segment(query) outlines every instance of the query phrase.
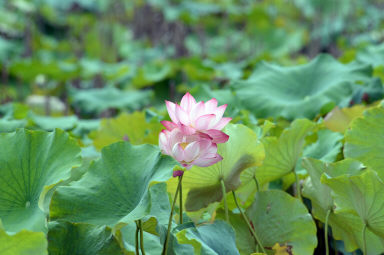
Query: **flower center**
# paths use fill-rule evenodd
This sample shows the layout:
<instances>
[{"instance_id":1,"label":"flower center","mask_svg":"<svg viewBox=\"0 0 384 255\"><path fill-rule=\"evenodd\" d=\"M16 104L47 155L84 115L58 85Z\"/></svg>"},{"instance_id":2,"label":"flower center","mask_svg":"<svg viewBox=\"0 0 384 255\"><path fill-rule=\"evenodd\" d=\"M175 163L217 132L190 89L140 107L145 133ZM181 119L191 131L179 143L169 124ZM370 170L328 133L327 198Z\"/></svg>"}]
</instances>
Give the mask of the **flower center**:
<instances>
[{"instance_id":1,"label":"flower center","mask_svg":"<svg viewBox=\"0 0 384 255\"><path fill-rule=\"evenodd\" d=\"M184 150L185 148L188 144L189 143L184 142L182 143L180 143L180 145Z\"/></svg>"}]
</instances>

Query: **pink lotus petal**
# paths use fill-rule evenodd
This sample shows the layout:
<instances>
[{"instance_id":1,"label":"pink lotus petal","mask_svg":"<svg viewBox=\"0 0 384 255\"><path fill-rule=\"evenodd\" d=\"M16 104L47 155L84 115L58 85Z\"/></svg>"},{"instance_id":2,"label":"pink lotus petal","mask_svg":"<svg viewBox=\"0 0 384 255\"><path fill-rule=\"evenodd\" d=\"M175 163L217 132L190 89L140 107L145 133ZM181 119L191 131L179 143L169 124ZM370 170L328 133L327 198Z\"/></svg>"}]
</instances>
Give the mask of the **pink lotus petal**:
<instances>
[{"instance_id":1,"label":"pink lotus petal","mask_svg":"<svg viewBox=\"0 0 384 255\"><path fill-rule=\"evenodd\" d=\"M205 103L205 110L206 112L204 113L208 114L212 113L216 110L218 102L216 102L218 101L214 98L210 100Z\"/></svg>"},{"instance_id":2,"label":"pink lotus petal","mask_svg":"<svg viewBox=\"0 0 384 255\"><path fill-rule=\"evenodd\" d=\"M232 119L233 118L226 117L224 118L223 118L212 128L215 129L220 130L224 128L226 124L227 125Z\"/></svg>"},{"instance_id":3,"label":"pink lotus petal","mask_svg":"<svg viewBox=\"0 0 384 255\"><path fill-rule=\"evenodd\" d=\"M217 119L220 120L222 117L227 107L227 104L226 104L224 105L223 105L217 108L214 112L214 115L215 113Z\"/></svg>"},{"instance_id":4,"label":"pink lotus petal","mask_svg":"<svg viewBox=\"0 0 384 255\"><path fill-rule=\"evenodd\" d=\"M192 123L199 117L202 115L204 115L205 110L205 106L203 101L199 102L192 107L190 114L190 119Z\"/></svg>"},{"instance_id":5,"label":"pink lotus petal","mask_svg":"<svg viewBox=\"0 0 384 255\"><path fill-rule=\"evenodd\" d=\"M195 125L196 129L201 130L207 130L210 126L212 121L214 121L216 117L214 114L209 114L201 116L195 121Z\"/></svg>"},{"instance_id":6,"label":"pink lotus petal","mask_svg":"<svg viewBox=\"0 0 384 255\"><path fill-rule=\"evenodd\" d=\"M166 121L161 121L160 123L168 130L170 131L177 127L177 126L174 122Z\"/></svg>"},{"instance_id":7,"label":"pink lotus petal","mask_svg":"<svg viewBox=\"0 0 384 255\"><path fill-rule=\"evenodd\" d=\"M175 144L185 142L184 136L181 131L177 128L176 128L171 131L167 131L169 132L168 144L169 143L171 150Z\"/></svg>"},{"instance_id":8,"label":"pink lotus petal","mask_svg":"<svg viewBox=\"0 0 384 255\"><path fill-rule=\"evenodd\" d=\"M211 129L204 132L209 135L212 139L212 142L215 143L224 143L228 141L229 137L228 135L223 132L219 130L213 129Z\"/></svg>"},{"instance_id":9,"label":"pink lotus petal","mask_svg":"<svg viewBox=\"0 0 384 255\"><path fill-rule=\"evenodd\" d=\"M194 165L196 165L202 167L207 167L216 163L222 160L223 158L218 154L216 154L215 157L207 158L198 158L191 163Z\"/></svg>"},{"instance_id":10,"label":"pink lotus petal","mask_svg":"<svg viewBox=\"0 0 384 255\"><path fill-rule=\"evenodd\" d=\"M186 136L186 140L185 142L189 143L197 140L201 140L205 139L206 140L211 141L212 139L209 135L201 132L197 132L197 130L194 134Z\"/></svg>"},{"instance_id":11,"label":"pink lotus petal","mask_svg":"<svg viewBox=\"0 0 384 255\"><path fill-rule=\"evenodd\" d=\"M213 156L207 156L210 155L216 155L218 150L217 145L218 144L213 144L214 146L209 147L205 152L205 156L203 156L208 158Z\"/></svg>"},{"instance_id":12,"label":"pink lotus petal","mask_svg":"<svg viewBox=\"0 0 384 255\"><path fill-rule=\"evenodd\" d=\"M192 135L196 133L196 130L192 127L181 124L179 125L181 132L185 135Z\"/></svg>"},{"instance_id":13,"label":"pink lotus petal","mask_svg":"<svg viewBox=\"0 0 384 255\"><path fill-rule=\"evenodd\" d=\"M169 101L165 101L166 103L166 107L169 115L172 121L177 124L178 122L179 124L179 120L177 119L175 109L176 111L176 105L173 103Z\"/></svg>"},{"instance_id":14,"label":"pink lotus petal","mask_svg":"<svg viewBox=\"0 0 384 255\"><path fill-rule=\"evenodd\" d=\"M176 124L180 124L179 123L186 125L189 125L190 123L188 114L187 114L181 106L177 105L176 104L176 108L175 113L176 117L179 121L180 122Z\"/></svg>"},{"instance_id":15,"label":"pink lotus petal","mask_svg":"<svg viewBox=\"0 0 384 255\"><path fill-rule=\"evenodd\" d=\"M190 143L185 147L184 152L184 161L189 162L193 161L193 160L199 156L200 152L200 142L196 141Z\"/></svg>"},{"instance_id":16,"label":"pink lotus petal","mask_svg":"<svg viewBox=\"0 0 384 255\"><path fill-rule=\"evenodd\" d=\"M180 161L184 161L185 155L184 156L184 151L180 143L178 143L173 146L172 151L173 156L176 160L180 162Z\"/></svg>"},{"instance_id":17,"label":"pink lotus petal","mask_svg":"<svg viewBox=\"0 0 384 255\"><path fill-rule=\"evenodd\" d=\"M203 139L201 140L199 140L200 152L201 156L202 156L207 152L205 151L209 151L212 147L213 149L217 148L217 145L211 142L211 140Z\"/></svg>"},{"instance_id":18,"label":"pink lotus petal","mask_svg":"<svg viewBox=\"0 0 384 255\"><path fill-rule=\"evenodd\" d=\"M196 104L196 102L193 96L188 92L183 96L183 97L180 103L180 105L185 111L189 113L194 105Z\"/></svg>"},{"instance_id":19,"label":"pink lotus petal","mask_svg":"<svg viewBox=\"0 0 384 255\"><path fill-rule=\"evenodd\" d=\"M172 148L173 144L170 143L171 139L171 132L170 132L167 130L162 130L159 136L160 141L159 141L161 146L160 146L164 153L168 155L172 155Z\"/></svg>"},{"instance_id":20,"label":"pink lotus petal","mask_svg":"<svg viewBox=\"0 0 384 255\"><path fill-rule=\"evenodd\" d=\"M159 135L159 146L160 148L163 152L164 153L169 155L169 151L167 147L168 143L168 140L165 134L163 133L165 132L161 132Z\"/></svg>"}]
</instances>

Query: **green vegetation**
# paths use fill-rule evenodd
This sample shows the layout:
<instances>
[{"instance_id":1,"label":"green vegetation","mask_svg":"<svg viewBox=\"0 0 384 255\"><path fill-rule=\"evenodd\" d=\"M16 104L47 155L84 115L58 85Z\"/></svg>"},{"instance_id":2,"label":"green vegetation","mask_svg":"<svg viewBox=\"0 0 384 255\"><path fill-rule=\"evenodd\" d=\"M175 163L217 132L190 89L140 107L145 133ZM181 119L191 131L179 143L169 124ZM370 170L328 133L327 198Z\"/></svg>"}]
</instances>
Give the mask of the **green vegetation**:
<instances>
[{"instance_id":1,"label":"green vegetation","mask_svg":"<svg viewBox=\"0 0 384 255\"><path fill-rule=\"evenodd\" d=\"M353 254L375 255L384 253L384 67L384 0L378 0L134 0L0 0L0 164L0 255L40 255L49 254L90 255L161 254L169 230L167 255L181 254L230 255L266 254L270 255ZM233 119L223 130L229 137L228 142L218 144L218 152L224 160L207 167L194 166L183 175L181 198L176 200L172 221L168 222L178 182L171 172L181 169L176 160L161 153L158 143L162 120L169 120L164 101L178 102L187 91L203 102L215 97L220 105L229 104L224 115Z\"/></svg>"}]
</instances>

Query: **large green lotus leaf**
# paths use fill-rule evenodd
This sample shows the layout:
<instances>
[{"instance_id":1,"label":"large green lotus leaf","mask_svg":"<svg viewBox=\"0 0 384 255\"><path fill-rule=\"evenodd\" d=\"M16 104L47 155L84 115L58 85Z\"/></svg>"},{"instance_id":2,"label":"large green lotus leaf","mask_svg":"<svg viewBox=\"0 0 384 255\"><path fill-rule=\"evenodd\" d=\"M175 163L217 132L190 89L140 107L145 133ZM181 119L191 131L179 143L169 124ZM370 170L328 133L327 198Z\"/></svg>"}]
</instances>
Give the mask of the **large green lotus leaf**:
<instances>
[{"instance_id":1,"label":"large green lotus leaf","mask_svg":"<svg viewBox=\"0 0 384 255\"><path fill-rule=\"evenodd\" d=\"M167 230L170 211L171 207L167 190L166 183L156 183L150 187L149 191L150 191L151 206L150 211L147 216L143 218L144 240L144 247L147 255L161 254ZM136 226L133 222L121 228L121 231L125 248L130 251L135 251L135 238L134 234L136 230ZM178 243L174 233L170 233L169 252L174 252L170 254L193 254L193 248L191 245ZM171 228L174 229L179 226L174 221Z\"/></svg>"},{"instance_id":2,"label":"large green lotus leaf","mask_svg":"<svg viewBox=\"0 0 384 255\"><path fill-rule=\"evenodd\" d=\"M25 126L27 122L26 120L16 120L3 118L1 119L0 120L0 132L12 132L16 130L17 128L21 128L25 127Z\"/></svg>"},{"instance_id":3,"label":"large green lotus leaf","mask_svg":"<svg viewBox=\"0 0 384 255\"><path fill-rule=\"evenodd\" d=\"M146 254L151 255L157 255L162 253L163 245L160 241L160 238L156 235L144 231L143 233L143 237L144 241L143 241ZM133 252L135 252L135 236L136 226L133 222L121 229L121 233L123 234L124 238L124 245L127 250Z\"/></svg>"},{"instance_id":4,"label":"large green lotus leaf","mask_svg":"<svg viewBox=\"0 0 384 255\"><path fill-rule=\"evenodd\" d=\"M14 103L6 103L1 105L0 108L0 114L3 118L4 119L16 119L20 120L26 118L28 114L29 110L29 107L25 104L13 102Z\"/></svg>"},{"instance_id":5,"label":"large green lotus leaf","mask_svg":"<svg viewBox=\"0 0 384 255\"><path fill-rule=\"evenodd\" d=\"M348 213L334 213L334 203L331 194L331 189L326 185L320 182L320 178L323 173L326 173L330 176L335 177L343 175L349 175L349 176L358 174L363 168L361 163L352 159L347 159L330 164L315 159L305 158L303 161L303 167L308 171L310 178L308 178L304 184L303 195L311 200L313 216L323 222L325 222L326 215L328 210L331 210L328 221L328 223L332 228L333 237L337 240L343 240L347 251L353 251L362 246L362 236L361 232L363 228L363 223L357 215ZM367 242L369 250L372 254L378 254L382 252L384 248L384 245L379 238L369 231L367 234Z\"/></svg>"},{"instance_id":6,"label":"large green lotus leaf","mask_svg":"<svg viewBox=\"0 0 384 255\"><path fill-rule=\"evenodd\" d=\"M305 117L311 119L315 117L320 111L323 106L332 102L338 104L352 96L355 88L361 85L355 85L354 82L367 80L370 76L372 72L371 68L367 65L350 64L346 65L342 64L329 55L320 55L307 64L291 67L283 67L262 62L248 80L234 83L232 87L236 92L244 107L252 112L258 117L284 117L288 119L300 118Z\"/></svg>"},{"instance_id":7,"label":"large green lotus leaf","mask_svg":"<svg viewBox=\"0 0 384 255\"><path fill-rule=\"evenodd\" d=\"M298 119L293 122L289 128L285 129L279 138L272 137L268 137L263 140L266 153L266 157L261 167L251 170L255 172L246 171L243 178L245 183L253 180L249 177L255 175L260 185L277 179L295 170L295 167L302 153L305 142L305 138L313 129L315 125L313 122L305 119Z\"/></svg>"},{"instance_id":8,"label":"large green lotus leaf","mask_svg":"<svg viewBox=\"0 0 384 255\"><path fill-rule=\"evenodd\" d=\"M13 61L9 69L9 73L26 81L32 81L39 75L43 75L51 79L62 81L66 81L69 79L76 78L78 75L78 71L76 65L69 63L62 62L58 61L41 61L37 59L28 59L30 58L17 61Z\"/></svg>"},{"instance_id":9,"label":"large green lotus leaf","mask_svg":"<svg viewBox=\"0 0 384 255\"><path fill-rule=\"evenodd\" d=\"M162 244L159 236L165 236L167 231L167 226L170 212L171 208L167 192L165 183L158 183L150 187L151 201L151 208L149 213L147 217L143 218L144 240L144 247L147 254L161 254L162 250ZM130 251L135 251L135 238L136 224L131 223L121 228L121 231L125 248ZM145 221L145 218L149 219Z\"/></svg>"},{"instance_id":10,"label":"large green lotus leaf","mask_svg":"<svg viewBox=\"0 0 384 255\"><path fill-rule=\"evenodd\" d=\"M337 132L344 133L344 132L349 126L352 120L353 120L363 115L363 112L369 107L362 105L354 105L353 107L340 109L339 107L335 107L332 111L327 114L323 122L325 127L335 132Z\"/></svg>"},{"instance_id":11,"label":"large green lotus leaf","mask_svg":"<svg viewBox=\"0 0 384 255\"><path fill-rule=\"evenodd\" d=\"M238 248L240 252L240 254L252 254L256 249L256 244L254 239L246 223L241 215L238 211L239 210L231 210L233 211L229 211L229 217L231 225L235 232L237 249ZM225 220L225 213L224 209L220 208L221 209L216 210L215 219ZM238 195L239 191L236 191L236 195ZM236 212L238 213L233 213Z\"/></svg>"},{"instance_id":12,"label":"large green lotus leaf","mask_svg":"<svg viewBox=\"0 0 384 255\"><path fill-rule=\"evenodd\" d=\"M341 134L327 130L319 130L316 135L318 136L317 141L309 145L304 148L302 156L304 157L308 157L312 158L319 159L325 162L334 162L341 149L343 136ZM297 163L296 168L296 172L305 172L302 165L302 159L300 158Z\"/></svg>"},{"instance_id":13,"label":"large green lotus leaf","mask_svg":"<svg viewBox=\"0 0 384 255\"><path fill-rule=\"evenodd\" d=\"M68 130L73 129L76 125L78 121L78 119L75 115L71 116L54 117L48 116L42 116L34 114L30 114L30 117L35 124L39 127L45 130L50 131L55 130L53 129L59 128L64 130Z\"/></svg>"},{"instance_id":14,"label":"large green lotus leaf","mask_svg":"<svg viewBox=\"0 0 384 255\"><path fill-rule=\"evenodd\" d=\"M345 139L344 153L345 157L358 159L360 161L377 172L384 181L384 154L382 153L384 150L384 108L380 107L376 107L368 110L365 112L363 117L355 120L351 125L351 129L346 132Z\"/></svg>"},{"instance_id":15,"label":"large green lotus leaf","mask_svg":"<svg viewBox=\"0 0 384 255\"><path fill-rule=\"evenodd\" d=\"M96 89L78 90L72 92L73 104L81 109L86 112L94 112L99 113L110 108L115 109L126 109L135 110L147 104L152 94L150 90L144 91L135 90L133 91L122 91L113 87L106 87L101 89Z\"/></svg>"},{"instance_id":16,"label":"large green lotus leaf","mask_svg":"<svg viewBox=\"0 0 384 255\"><path fill-rule=\"evenodd\" d=\"M253 204L247 209L247 213L255 228L255 230L263 246L272 248L276 243L285 244L292 247L293 254L298 255L302 255L313 254L314 249L317 245L316 228L314 221L304 205L299 200L280 190L270 190L256 193L256 196Z\"/></svg>"},{"instance_id":17,"label":"large green lotus leaf","mask_svg":"<svg viewBox=\"0 0 384 255\"><path fill-rule=\"evenodd\" d=\"M236 246L235 239L235 233L231 226L225 222L221 220L217 220L211 224L204 224L200 226L188 228L184 229L176 234L178 241L183 244L191 244L194 248L194 254L211 255L233 255L240 254Z\"/></svg>"},{"instance_id":18,"label":"large green lotus leaf","mask_svg":"<svg viewBox=\"0 0 384 255\"><path fill-rule=\"evenodd\" d=\"M158 147L151 145L144 145L134 146L127 142L119 142L103 148L102 152L101 159L92 164L89 169L80 180L72 183L68 186L63 187L59 187L53 195L50 207L50 215L51 219L64 219L73 222L80 222L94 224L110 225L112 226L120 222L129 223L131 220L140 219L148 213L150 204L150 197L148 192L148 188L151 183L155 181L167 181L172 175L172 169L177 163L172 158L162 155Z\"/></svg>"},{"instance_id":19,"label":"large green lotus leaf","mask_svg":"<svg viewBox=\"0 0 384 255\"><path fill-rule=\"evenodd\" d=\"M24 229L40 231L45 229L45 215L38 206L38 202L45 186L49 186L70 177L71 168L80 164L80 149L74 140L69 138L67 134L59 130L53 132L31 131L20 129L15 132L0 134L0 147L3 148L0 154L0 217L3 222L5 230L15 232Z\"/></svg>"},{"instance_id":20,"label":"large green lotus leaf","mask_svg":"<svg viewBox=\"0 0 384 255\"><path fill-rule=\"evenodd\" d=\"M121 248L118 241L109 228L104 226L96 226L88 224L63 222L51 222L49 225L49 229L47 238L48 240L48 250L50 255L59 255L63 254L80 255L123 255L124 253Z\"/></svg>"},{"instance_id":21,"label":"large green lotus leaf","mask_svg":"<svg viewBox=\"0 0 384 255\"><path fill-rule=\"evenodd\" d=\"M132 83L135 87L140 88L153 85L155 83L163 80L170 76L173 72L173 69L172 64L166 61L158 61L160 62L147 63L137 70L136 76L132 79Z\"/></svg>"},{"instance_id":22,"label":"large green lotus leaf","mask_svg":"<svg viewBox=\"0 0 384 255\"><path fill-rule=\"evenodd\" d=\"M304 148L303 153L306 157L311 157L322 160L326 162L334 162L342 146L341 140L344 138L341 134L327 130L320 130L317 132L318 140L314 143L309 145Z\"/></svg>"},{"instance_id":23,"label":"large green lotus leaf","mask_svg":"<svg viewBox=\"0 0 384 255\"><path fill-rule=\"evenodd\" d=\"M260 165L264 157L264 147L259 141L257 136L252 130L245 126L240 124L230 124L225 128L224 132L229 135L229 139L226 143L218 145L218 153L223 157L222 161L208 167L192 167L192 169L184 173L183 182L183 188L185 192L189 191L187 196L185 205L187 210L192 211L196 211L207 206L213 202L220 201L223 196L220 180L223 179L227 191L234 190L240 185L240 175L242 171L251 166Z\"/></svg>"},{"instance_id":24,"label":"large green lotus leaf","mask_svg":"<svg viewBox=\"0 0 384 255\"><path fill-rule=\"evenodd\" d=\"M327 185L332 189L334 196L336 207L335 213L342 212L346 212L358 215L361 219L362 222L366 224L368 229L380 237L384 238L384 211L381 209L384 208L384 184L373 170L365 170L362 174L355 176L348 176L344 175L336 177L330 177L325 174L322 176L321 181Z\"/></svg>"},{"instance_id":25,"label":"large green lotus leaf","mask_svg":"<svg viewBox=\"0 0 384 255\"><path fill-rule=\"evenodd\" d=\"M347 174L352 175L358 174L363 168L362 164L356 160L350 159L346 159L332 164L326 163L320 160L312 158L303 158L303 167L308 171L309 177L304 184L303 192L303 196L307 197L311 200L312 204L312 211L316 217L318 210L322 211L321 215L325 215L326 212L333 209L333 199L331 195L331 189L326 185L320 182L320 179L323 173L326 173L334 177ZM326 219L320 217L320 220L324 221Z\"/></svg>"},{"instance_id":26,"label":"large green lotus leaf","mask_svg":"<svg viewBox=\"0 0 384 255\"><path fill-rule=\"evenodd\" d=\"M0 255L48 255L47 248L47 241L44 233L40 232L34 232L23 230L14 235L9 235L0 227Z\"/></svg>"},{"instance_id":27,"label":"large green lotus leaf","mask_svg":"<svg viewBox=\"0 0 384 255\"><path fill-rule=\"evenodd\" d=\"M150 187L151 199L151 208L149 213L147 217L154 217L157 224L155 228L157 233L161 236L165 236L166 235L169 216L171 210L171 206L169 198L167 191L166 183L159 183L154 185ZM145 222L144 224L144 229L148 226Z\"/></svg>"},{"instance_id":28,"label":"large green lotus leaf","mask_svg":"<svg viewBox=\"0 0 384 255\"><path fill-rule=\"evenodd\" d=\"M99 130L93 131L90 135L96 148L100 149L108 145L118 141L127 140L133 144L141 144L145 143L156 144L158 143L158 136L163 127L158 121L154 122L147 122L145 116L145 112L135 112L131 114L124 113L116 118L110 119L102 119Z\"/></svg>"},{"instance_id":29,"label":"large green lotus leaf","mask_svg":"<svg viewBox=\"0 0 384 255\"><path fill-rule=\"evenodd\" d=\"M16 56L14 55L20 56L21 53L22 55L23 49L23 45L21 41L19 42L14 41L16 40L11 40L7 39L4 37L5 38L0 38L0 59L4 64L4 61L8 61L11 57ZM18 15L16 13L16 12L14 14ZM3 18L2 21L3 22L4 22ZM4 11L4 9L1 10ZM4 25L3 28L4 30Z\"/></svg>"},{"instance_id":30,"label":"large green lotus leaf","mask_svg":"<svg viewBox=\"0 0 384 255\"><path fill-rule=\"evenodd\" d=\"M81 120L77 120L77 122L76 127L70 132L73 134L77 137L84 137L92 131L97 130L99 127L101 120L99 119L83 119Z\"/></svg>"},{"instance_id":31,"label":"large green lotus leaf","mask_svg":"<svg viewBox=\"0 0 384 255\"><path fill-rule=\"evenodd\" d=\"M375 67L380 66L384 66L384 43L383 43L379 45L371 45L362 50L357 54L356 59L361 62L372 65Z\"/></svg>"}]
</instances>

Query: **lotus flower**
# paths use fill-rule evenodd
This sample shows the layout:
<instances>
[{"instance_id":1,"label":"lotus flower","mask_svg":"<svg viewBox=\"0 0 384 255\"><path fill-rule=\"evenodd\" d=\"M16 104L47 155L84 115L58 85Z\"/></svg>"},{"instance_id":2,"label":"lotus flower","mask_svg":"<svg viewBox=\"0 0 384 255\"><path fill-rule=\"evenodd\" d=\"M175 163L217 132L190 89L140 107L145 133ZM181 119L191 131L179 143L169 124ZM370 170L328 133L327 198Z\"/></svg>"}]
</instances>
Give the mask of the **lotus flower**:
<instances>
[{"instance_id":1,"label":"lotus flower","mask_svg":"<svg viewBox=\"0 0 384 255\"><path fill-rule=\"evenodd\" d=\"M167 109L172 122L168 121L163 121L161 122L169 131L177 127L185 134L192 135L197 133L205 133L211 138L213 143L225 143L229 137L225 133L221 131L231 119L227 117L222 118L227 105L217 106L218 102L214 98L206 102L202 101L197 102L190 93L186 93L182 99L180 105L167 101L166 104Z\"/></svg>"},{"instance_id":2,"label":"lotus flower","mask_svg":"<svg viewBox=\"0 0 384 255\"><path fill-rule=\"evenodd\" d=\"M202 133L197 133L190 135L184 134L180 128L176 127L171 130L162 130L159 136L159 146L163 153L171 156L181 163L181 165L187 169L189 169L194 165L204 167L206 167L216 163L217 162L222 160L222 158L217 152L217 145L214 143L209 135Z\"/></svg>"}]
</instances>

